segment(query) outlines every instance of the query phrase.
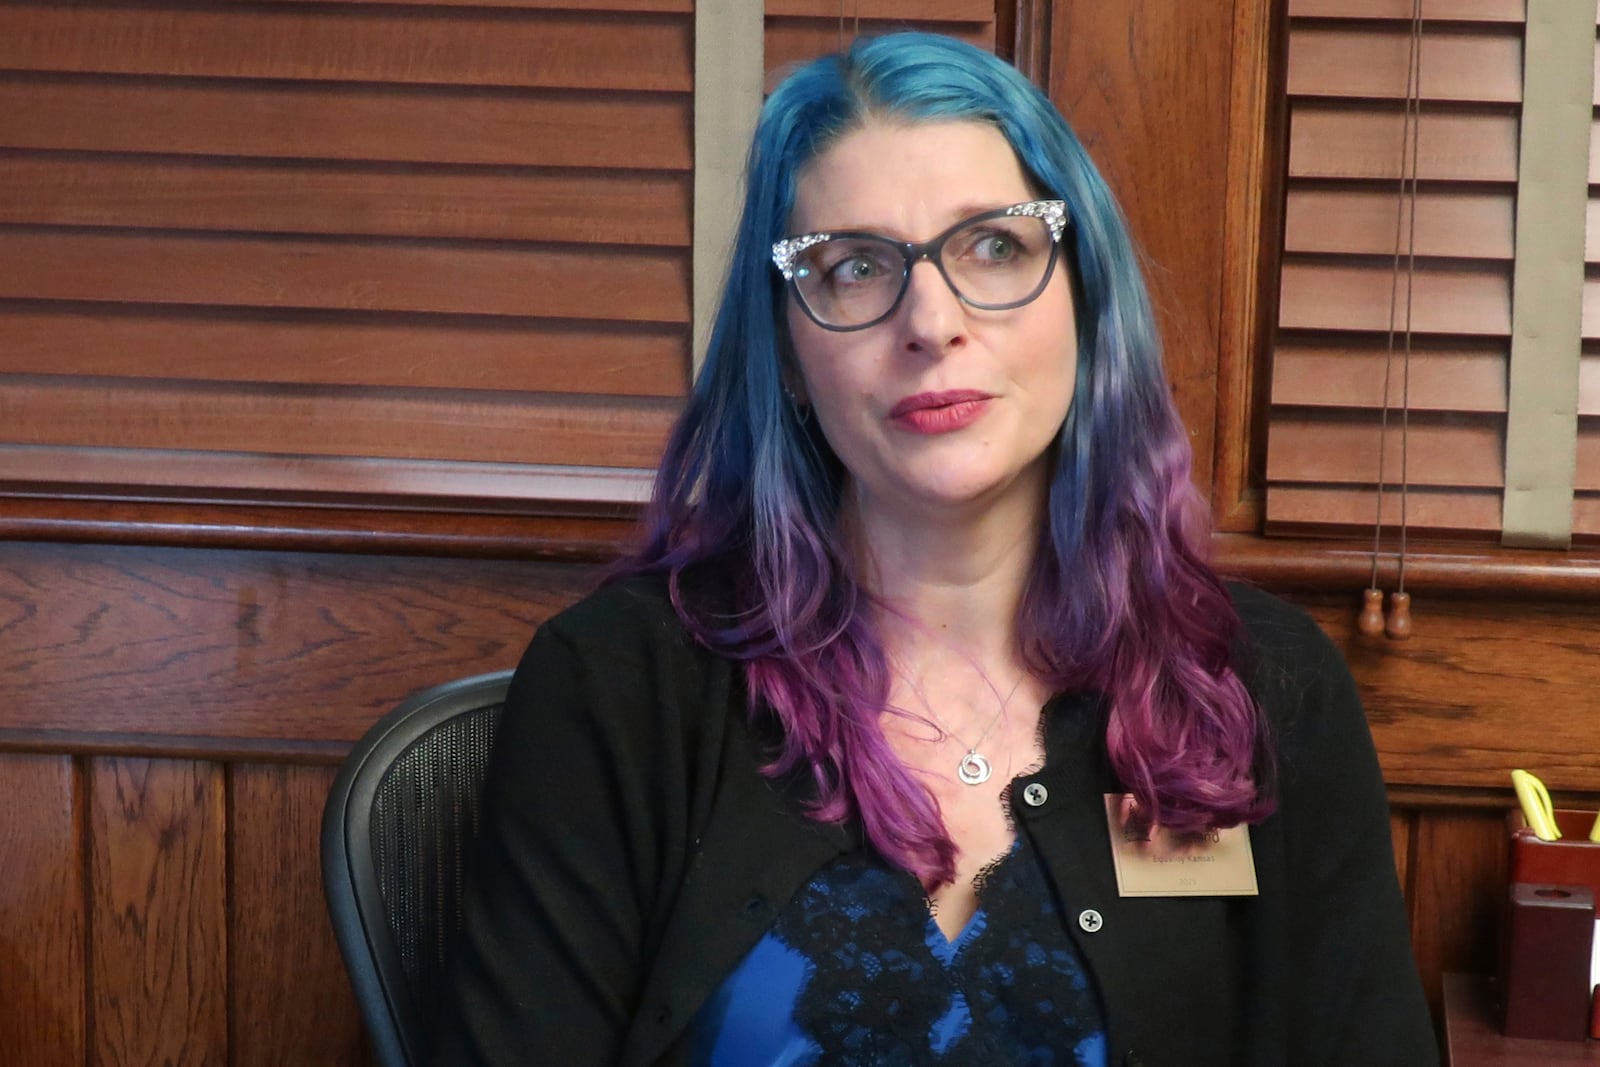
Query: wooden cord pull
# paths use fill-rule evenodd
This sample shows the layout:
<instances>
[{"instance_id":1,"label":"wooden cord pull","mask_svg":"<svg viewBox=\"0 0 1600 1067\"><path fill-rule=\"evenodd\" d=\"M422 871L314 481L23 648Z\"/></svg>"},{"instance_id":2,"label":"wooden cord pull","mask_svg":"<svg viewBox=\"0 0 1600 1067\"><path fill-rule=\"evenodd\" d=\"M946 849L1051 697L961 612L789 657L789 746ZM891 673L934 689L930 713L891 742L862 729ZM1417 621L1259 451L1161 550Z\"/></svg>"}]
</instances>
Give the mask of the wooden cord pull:
<instances>
[{"instance_id":1,"label":"wooden cord pull","mask_svg":"<svg viewBox=\"0 0 1600 1067\"><path fill-rule=\"evenodd\" d=\"M1410 593L1396 592L1390 597L1390 609L1386 619L1385 631L1390 639L1403 640L1410 637L1412 630Z\"/></svg>"},{"instance_id":2,"label":"wooden cord pull","mask_svg":"<svg viewBox=\"0 0 1600 1067\"><path fill-rule=\"evenodd\" d=\"M1381 590L1373 588L1364 591L1362 608L1358 620L1357 626L1360 633L1367 636L1377 636L1383 634L1386 628L1383 612L1383 594Z\"/></svg>"}]
</instances>

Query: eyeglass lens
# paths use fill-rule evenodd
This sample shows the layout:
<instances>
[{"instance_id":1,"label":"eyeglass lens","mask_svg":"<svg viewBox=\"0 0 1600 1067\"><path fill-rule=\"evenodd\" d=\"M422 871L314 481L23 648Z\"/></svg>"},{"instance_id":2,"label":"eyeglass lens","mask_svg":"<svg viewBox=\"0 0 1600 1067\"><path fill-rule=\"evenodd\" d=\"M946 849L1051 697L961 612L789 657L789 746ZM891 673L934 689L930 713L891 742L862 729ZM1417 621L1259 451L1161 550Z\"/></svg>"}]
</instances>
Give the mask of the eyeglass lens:
<instances>
[{"instance_id":1,"label":"eyeglass lens","mask_svg":"<svg viewBox=\"0 0 1600 1067\"><path fill-rule=\"evenodd\" d=\"M1029 302L1042 288L1055 254L1049 223L1030 215L978 219L948 234L933 254L946 281L964 302L983 309L1003 309ZM812 245L797 256L794 274L796 290L810 312L823 324L839 327L865 325L887 316L902 297L911 263L906 247L886 238L871 236L841 236Z\"/></svg>"}]
</instances>

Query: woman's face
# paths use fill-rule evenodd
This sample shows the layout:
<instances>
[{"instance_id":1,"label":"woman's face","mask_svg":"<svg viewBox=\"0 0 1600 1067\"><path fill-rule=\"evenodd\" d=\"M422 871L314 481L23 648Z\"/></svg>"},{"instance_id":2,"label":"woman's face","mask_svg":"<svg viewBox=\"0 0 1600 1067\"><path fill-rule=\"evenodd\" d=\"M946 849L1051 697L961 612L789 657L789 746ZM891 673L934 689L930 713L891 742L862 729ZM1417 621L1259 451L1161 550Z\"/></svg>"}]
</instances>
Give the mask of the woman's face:
<instances>
[{"instance_id":1,"label":"woman's face","mask_svg":"<svg viewBox=\"0 0 1600 1067\"><path fill-rule=\"evenodd\" d=\"M919 521L993 506L1012 493L1036 507L1049 472L1045 454L1065 418L1073 395L1077 354L1073 308L1065 257L1060 257L1043 292L1029 304L1008 310L980 310L962 302L929 260L914 265L903 300L887 320L855 332L834 332L817 325L789 296L787 318L799 371L796 394L812 406L821 429L851 476L853 507ZM836 141L800 174L789 234L855 230L912 242L926 241L972 215L1037 199L1002 133L987 124L963 121L905 125L874 121Z\"/></svg>"}]
</instances>

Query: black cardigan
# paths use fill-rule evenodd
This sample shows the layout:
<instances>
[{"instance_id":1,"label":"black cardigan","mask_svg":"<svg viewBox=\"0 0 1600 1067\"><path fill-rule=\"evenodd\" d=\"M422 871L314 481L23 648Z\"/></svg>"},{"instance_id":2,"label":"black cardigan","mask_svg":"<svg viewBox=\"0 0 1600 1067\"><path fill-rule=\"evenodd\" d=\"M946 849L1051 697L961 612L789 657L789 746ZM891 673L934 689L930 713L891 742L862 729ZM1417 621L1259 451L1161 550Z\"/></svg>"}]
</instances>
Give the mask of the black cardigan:
<instances>
[{"instance_id":1,"label":"black cardigan","mask_svg":"<svg viewBox=\"0 0 1600 1067\"><path fill-rule=\"evenodd\" d=\"M746 724L744 687L737 666L694 643L675 616L658 578L609 586L549 621L537 633L514 679L493 759L451 991L437 1025L435 1064L449 1065L685 1064L688 1026L701 1004L761 936L791 895L820 867L860 842L852 828L820 826L796 814L795 794L760 775L763 749ZM1104 923L1092 934L1068 923L1102 995L1113 1066L1436 1064L1437 1050L1409 945L1392 852L1386 798L1360 701L1341 656L1308 616L1256 590L1232 589L1247 632L1239 660L1243 677L1270 720L1278 757L1279 811L1251 830L1260 896L1217 898L1121 898L1114 881L1102 795L1117 788L1105 756L1102 702L1086 695L1058 695L1046 708L1046 766L1011 789L1019 831L1027 833L1062 899L1099 911ZM1048 790L1038 807L1017 801L1031 782Z\"/></svg>"}]
</instances>

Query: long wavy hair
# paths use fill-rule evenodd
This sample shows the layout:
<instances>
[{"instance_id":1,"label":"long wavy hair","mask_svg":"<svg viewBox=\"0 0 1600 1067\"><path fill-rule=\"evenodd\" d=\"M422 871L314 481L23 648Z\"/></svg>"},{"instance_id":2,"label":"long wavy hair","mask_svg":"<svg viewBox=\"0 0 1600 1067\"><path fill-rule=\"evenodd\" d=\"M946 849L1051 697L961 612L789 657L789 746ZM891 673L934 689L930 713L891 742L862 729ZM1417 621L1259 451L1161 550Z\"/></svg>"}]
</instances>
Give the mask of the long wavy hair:
<instances>
[{"instance_id":1,"label":"long wavy hair","mask_svg":"<svg viewBox=\"0 0 1600 1067\"><path fill-rule=\"evenodd\" d=\"M881 607L862 587L838 519L846 471L814 423L800 418L785 396L786 294L769 257L772 243L785 236L798 178L810 160L866 121L986 123L1002 132L1040 195L1065 200L1071 222L1063 258L1072 275L1078 346L1075 394L1053 446L1047 509L1015 624L1023 663L1056 690L1100 693L1107 709L1106 742L1112 767L1146 813L1179 832L1259 820L1273 808L1264 727L1229 658L1239 621L1227 592L1207 563L1208 515L1189 479L1191 455L1166 384L1149 301L1120 209L1084 150L1049 100L1014 69L981 50L941 36L907 33L856 41L846 52L801 66L771 94L761 113L750 154L742 218L705 363L666 447L638 549L615 573L666 573L675 609L698 641L742 664L753 718L778 725L781 742L766 773L810 776L809 815L824 822L855 819L877 852L935 887L954 878L956 852L931 793L893 753L881 727L891 675L875 623Z\"/></svg>"}]
</instances>

